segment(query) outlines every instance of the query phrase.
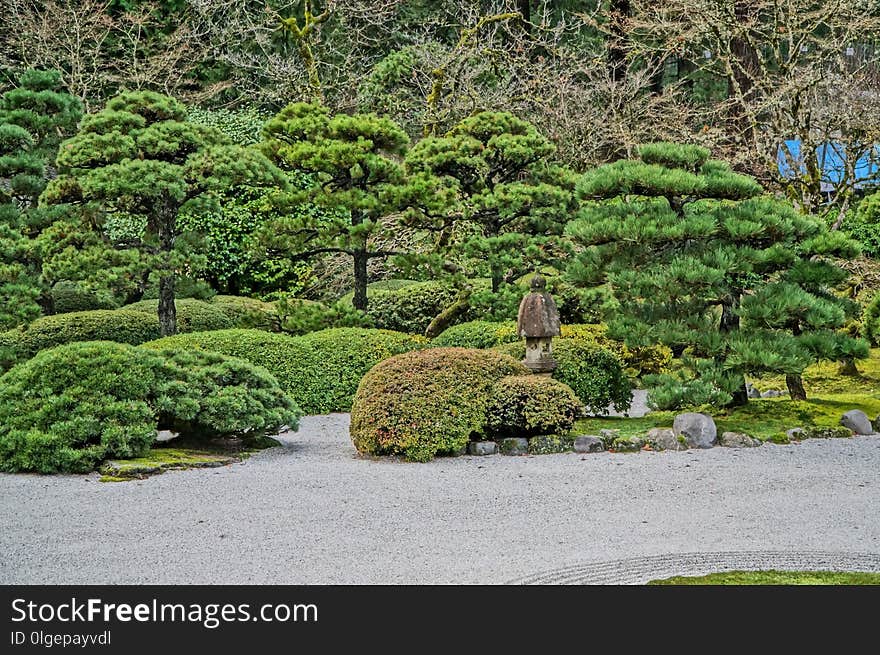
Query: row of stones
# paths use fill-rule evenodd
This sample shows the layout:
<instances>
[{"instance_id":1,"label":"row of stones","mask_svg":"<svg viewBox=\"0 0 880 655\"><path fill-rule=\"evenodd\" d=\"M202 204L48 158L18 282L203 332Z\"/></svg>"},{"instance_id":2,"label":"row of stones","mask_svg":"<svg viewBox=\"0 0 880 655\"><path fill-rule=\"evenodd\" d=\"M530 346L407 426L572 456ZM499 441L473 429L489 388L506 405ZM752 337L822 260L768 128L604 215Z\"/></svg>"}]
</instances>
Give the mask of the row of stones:
<instances>
[{"instance_id":1,"label":"row of stones","mask_svg":"<svg viewBox=\"0 0 880 655\"><path fill-rule=\"evenodd\" d=\"M675 416L673 428L651 428L644 437L622 437L619 430L613 429L600 430L598 435L584 435L573 437L551 435L539 436L528 439L520 437L505 438L498 441L475 441L468 444L468 453L472 455L487 455L499 453L506 455L545 454L568 452L593 453L608 450L616 452L630 452L644 449L681 451L691 448L708 448L716 446L740 448L761 446L763 442L743 433L725 431L718 437L717 428L711 416L700 413L686 413ZM788 430L786 434L790 442L813 438L846 438L855 435L870 435L880 432L880 416L872 423L861 410L851 410L842 416L839 427L799 427Z\"/></svg>"}]
</instances>

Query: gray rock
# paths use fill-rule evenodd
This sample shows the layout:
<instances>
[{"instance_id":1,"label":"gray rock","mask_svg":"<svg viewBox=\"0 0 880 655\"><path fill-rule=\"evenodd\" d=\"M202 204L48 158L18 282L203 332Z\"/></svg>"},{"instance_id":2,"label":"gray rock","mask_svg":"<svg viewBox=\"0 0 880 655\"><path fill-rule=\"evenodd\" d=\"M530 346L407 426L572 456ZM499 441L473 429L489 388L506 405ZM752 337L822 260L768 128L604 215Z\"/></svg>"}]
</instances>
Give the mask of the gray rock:
<instances>
[{"instance_id":1,"label":"gray rock","mask_svg":"<svg viewBox=\"0 0 880 655\"><path fill-rule=\"evenodd\" d=\"M690 412L677 415L674 420L673 428L675 436L684 435L689 448L709 448L715 445L717 441L717 429L712 417L706 414Z\"/></svg>"},{"instance_id":2,"label":"gray rock","mask_svg":"<svg viewBox=\"0 0 880 655\"><path fill-rule=\"evenodd\" d=\"M790 441L799 441L805 439L804 433L804 429L800 427L796 427L798 428L793 428L786 431L786 435Z\"/></svg>"},{"instance_id":3,"label":"gray rock","mask_svg":"<svg viewBox=\"0 0 880 655\"><path fill-rule=\"evenodd\" d=\"M612 442L611 449L617 452L632 452L641 450L644 447L646 440L640 437L619 437Z\"/></svg>"},{"instance_id":4,"label":"gray rock","mask_svg":"<svg viewBox=\"0 0 880 655\"><path fill-rule=\"evenodd\" d=\"M754 386L750 383L746 383L747 394L748 398L753 399L761 397L761 392Z\"/></svg>"},{"instance_id":5,"label":"gray rock","mask_svg":"<svg viewBox=\"0 0 880 655\"><path fill-rule=\"evenodd\" d=\"M762 398L773 398L782 396L783 394L780 390L771 389L761 393L760 396Z\"/></svg>"},{"instance_id":6,"label":"gray rock","mask_svg":"<svg viewBox=\"0 0 880 655\"><path fill-rule=\"evenodd\" d=\"M727 431L722 434L719 441L720 446L732 448L739 448L756 447L762 445L761 441L752 437L747 434Z\"/></svg>"},{"instance_id":7,"label":"gray rock","mask_svg":"<svg viewBox=\"0 0 880 655\"><path fill-rule=\"evenodd\" d=\"M591 453L600 452L605 450L605 446L603 441L600 437L591 435L584 435L576 438L573 447L575 452L580 453Z\"/></svg>"},{"instance_id":8,"label":"gray rock","mask_svg":"<svg viewBox=\"0 0 880 655\"><path fill-rule=\"evenodd\" d=\"M855 434L862 435L869 435L875 432L874 427L866 414L860 410L855 409L846 412L839 421L841 426L851 429Z\"/></svg>"},{"instance_id":9,"label":"gray rock","mask_svg":"<svg viewBox=\"0 0 880 655\"><path fill-rule=\"evenodd\" d=\"M606 449L610 449L612 444L616 439L620 437L620 429L601 429L599 432L599 437L601 438Z\"/></svg>"},{"instance_id":10,"label":"gray rock","mask_svg":"<svg viewBox=\"0 0 880 655\"><path fill-rule=\"evenodd\" d=\"M498 445L493 441L472 441L468 443L468 454L480 456L496 454L498 451Z\"/></svg>"},{"instance_id":11,"label":"gray rock","mask_svg":"<svg viewBox=\"0 0 880 655\"><path fill-rule=\"evenodd\" d=\"M524 455L528 453L528 440L525 438L517 437L501 439L498 445L499 450L502 455Z\"/></svg>"},{"instance_id":12,"label":"gray rock","mask_svg":"<svg viewBox=\"0 0 880 655\"><path fill-rule=\"evenodd\" d=\"M573 440L570 436L550 435L540 435L532 437L528 441L528 453L537 455L550 454L569 452L573 451Z\"/></svg>"},{"instance_id":13,"label":"gray rock","mask_svg":"<svg viewBox=\"0 0 880 655\"><path fill-rule=\"evenodd\" d=\"M672 428L651 428L646 435L647 440L655 450L670 450L674 451L687 450L686 439L679 439Z\"/></svg>"}]
</instances>

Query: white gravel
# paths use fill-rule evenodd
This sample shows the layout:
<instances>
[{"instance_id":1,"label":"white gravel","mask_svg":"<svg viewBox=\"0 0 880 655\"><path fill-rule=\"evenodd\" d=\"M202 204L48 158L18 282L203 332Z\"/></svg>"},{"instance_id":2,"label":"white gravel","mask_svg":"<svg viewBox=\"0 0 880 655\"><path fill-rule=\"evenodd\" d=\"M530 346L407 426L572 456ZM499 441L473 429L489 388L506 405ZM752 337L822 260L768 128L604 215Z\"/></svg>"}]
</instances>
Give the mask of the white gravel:
<instances>
[{"instance_id":1,"label":"white gravel","mask_svg":"<svg viewBox=\"0 0 880 655\"><path fill-rule=\"evenodd\" d=\"M284 436L285 447L266 450L245 462L221 468L169 472L144 481L101 484L96 476L0 475L0 584L162 584L457 583L639 581L655 570L673 574L675 557L684 555L690 571L703 555L708 567L723 568L726 556L768 567L782 554L845 568L857 562L880 569L880 436L806 441L799 445L657 453L441 458L425 465L358 458L347 436L347 414L304 418L299 432Z\"/></svg>"}]
</instances>

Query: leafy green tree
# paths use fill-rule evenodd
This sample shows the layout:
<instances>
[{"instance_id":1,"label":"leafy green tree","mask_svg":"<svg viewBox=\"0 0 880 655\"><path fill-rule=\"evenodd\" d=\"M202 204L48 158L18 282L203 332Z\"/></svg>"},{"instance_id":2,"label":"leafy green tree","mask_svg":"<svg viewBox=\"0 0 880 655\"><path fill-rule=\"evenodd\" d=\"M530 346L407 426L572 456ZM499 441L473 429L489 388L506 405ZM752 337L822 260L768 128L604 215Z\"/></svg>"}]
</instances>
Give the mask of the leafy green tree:
<instances>
[{"instance_id":1,"label":"leafy green tree","mask_svg":"<svg viewBox=\"0 0 880 655\"><path fill-rule=\"evenodd\" d=\"M858 247L841 233L829 232L819 219L798 213L788 204L760 195L761 189L754 179L734 173L722 162L708 160L709 152L700 147L658 143L640 147L640 160L621 161L598 168L584 175L577 187L583 203L579 216L565 231L581 250L568 269L572 278L584 286L608 283L618 306L609 323L610 334L633 346L665 344L682 356L685 374L648 378L654 405L667 408L708 403L724 406L747 402L744 375L765 372L786 374L792 398L806 398L799 375L814 360L867 356L866 345L839 332L852 306L832 293L832 287L847 276L833 262L834 256L852 256Z\"/></svg>"},{"instance_id":2,"label":"leafy green tree","mask_svg":"<svg viewBox=\"0 0 880 655\"><path fill-rule=\"evenodd\" d=\"M491 279L491 295L500 297L508 286L537 265L554 261L559 254L558 238L576 206L574 191L575 176L568 171L550 163L555 147L530 124L506 112L483 112L463 120L445 135L422 139L408 153L406 163L410 176L410 203L419 209L412 220L413 224L436 235L437 265L456 262L458 271L470 278L487 276ZM522 292L516 290L517 303Z\"/></svg>"},{"instance_id":3,"label":"leafy green tree","mask_svg":"<svg viewBox=\"0 0 880 655\"><path fill-rule=\"evenodd\" d=\"M62 144L57 159L61 175L50 183L43 195L44 202L96 202L116 221L131 228L130 238L126 245L153 256L160 275L158 315L163 336L176 332L175 281L180 272L186 270L188 256L192 254L192 242L177 224L181 212L200 206L206 211L216 206L216 192L232 190L240 186L285 188L287 183L283 174L257 150L235 145L218 130L187 121L185 107L173 98L152 92L125 92L109 100L104 109L83 120L76 135Z\"/></svg>"},{"instance_id":4,"label":"leafy green tree","mask_svg":"<svg viewBox=\"0 0 880 655\"><path fill-rule=\"evenodd\" d=\"M306 260L331 253L345 254L353 261L354 308L364 311L367 305L368 264L370 260L387 258L398 253L383 246L393 234L392 215L401 208L401 186L404 181L404 169L400 160L409 142L407 135L391 120L371 114L339 115L331 116L327 109L314 104L292 103L265 124L263 151L284 170L305 175L302 188L279 201L279 207L285 210L285 216L266 226L265 234L269 237L269 249L282 252L292 260Z\"/></svg>"},{"instance_id":5,"label":"leafy green tree","mask_svg":"<svg viewBox=\"0 0 880 655\"><path fill-rule=\"evenodd\" d=\"M49 174L46 163L53 158L60 139L73 131L82 113L81 102L61 89L60 76L56 71L27 70L20 77L18 86L0 96L0 251L2 258L0 265L0 327L9 327L27 322L52 309L49 285L43 274L43 252L34 241L43 231L64 215L64 209L37 208L37 200L46 185Z\"/></svg>"}]
</instances>

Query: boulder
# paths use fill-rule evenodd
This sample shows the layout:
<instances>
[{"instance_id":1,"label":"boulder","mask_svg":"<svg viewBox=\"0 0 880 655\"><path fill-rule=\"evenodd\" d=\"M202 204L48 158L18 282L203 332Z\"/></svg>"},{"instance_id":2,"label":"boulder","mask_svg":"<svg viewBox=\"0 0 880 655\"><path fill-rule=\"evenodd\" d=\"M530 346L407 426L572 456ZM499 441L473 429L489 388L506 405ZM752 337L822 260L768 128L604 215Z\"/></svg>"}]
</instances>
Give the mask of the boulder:
<instances>
[{"instance_id":1,"label":"boulder","mask_svg":"<svg viewBox=\"0 0 880 655\"><path fill-rule=\"evenodd\" d=\"M584 435L576 438L573 445L574 452L581 453L590 453L601 452L605 450L605 446L603 441L600 437L592 435Z\"/></svg>"},{"instance_id":2,"label":"boulder","mask_svg":"<svg viewBox=\"0 0 880 655\"><path fill-rule=\"evenodd\" d=\"M848 438L853 436L853 431L845 427L826 427L811 426L803 428L802 439L828 438Z\"/></svg>"},{"instance_id":3,"label":"boulder","mask_svg":"<svg viewBox=\"0 0 880 655\"><path fill-rule=\"evenodd\" d=\"M498 445L493 441L472 441L468 443L468 453L472 455L482 456L485 455L491 455L498 452Z\"/></svg>"},{"instance_id":4,"label":"boulder","mask_svg":"<svg viewBox=\"0 0 880 655\"><path fill-rule=\"evenodd\" d=\"M786 431L786 435L789 441L799 441L805 438L804 433L804 428L796 427Z\"/></svg>"},{"instance_id":5,"label":"boulder","mask_svg":"<svg viewBox=\"0 0 880 655\"><path fill-rule=\"evenodd\" d=\"M747 394L748 398L752 399L761 398L761 393L755 386L750 383L746 383Z\"/></svg>"},{"instance_id":6,"label":"boulder","mask_svg":"<svg viewBox=\"0 0 880 655\"><path fill-rule=\"evenodd\" d=\"M746 434L728 431L722 433L719 443L720 446L732 448L741 448L756 447L762 445L761 441Z\"/></svg>"},{"instance_id":7,"label":"boulder","mask_svg":"<svg viewBox=\"0 0 880 655\"><path fill-rule=\"evenodd\" d=\"M715 445L717 441L717 429L712 417L706 414L690 412L677 415L674 420L673 429L675 436L684 435L689 448L709 448Z\"/></svg>"},{"instance_id":8,"label":"boulder","mask_svg":"<svg viewBox=\"0 0 880 655\"><path fill-rule=\"evenodd\" d=\"M654 450L667 450L676 451L687 450L687 446L686 439L677 437L672 428L652 428L647 433L646 438L648 442Z\"/></svg>"},{"instance_id":9,"label":"boulder","mask_svg":"<svg viewBox=\"0 0 880 655\"><path fill-rule=\"evenodd\" d=\"M862 410L855 409L845 412L840 420L840 425L851 430L858 435L865 435L874 434L874 427L866 414Z\"/></svg>"},{"instance_id":10,"label":"boulder","mask_svg":"<svg viewBox=\"0 0 880 655\"><path fill-rule=\"evenodd\" d=\"M556 435L539 435L533 437L528 440L528 452L531 454L549 454L569 452L573 451L573 441L571 437L567 437Z\"/></svg>"},{"instance_id":11,"label":"boulder","mask_svg":"<svg viewBox=\"0 0 880 655\"><path fill-rule=\"evenodd\" d=\"M761 393L760 396L762 398L773 398L782 396L783 394L780 390L771 389Z\"/></svg>"},{"instance_id":12,"label":"boulder","mask_svg":"<svg viewBox=\"0 0 880 655\"><path fill-rule=\"evenodd\" d=\"M528 453L528 442L527 438L516 437L512 438L501 439L498 445L500 453L503 455L524 455Z\"/></svg>"}]
</instances>

